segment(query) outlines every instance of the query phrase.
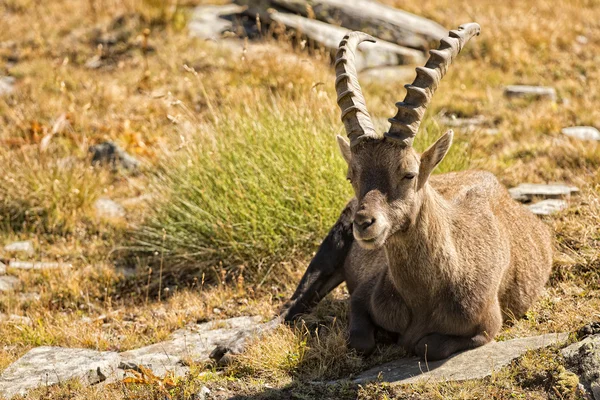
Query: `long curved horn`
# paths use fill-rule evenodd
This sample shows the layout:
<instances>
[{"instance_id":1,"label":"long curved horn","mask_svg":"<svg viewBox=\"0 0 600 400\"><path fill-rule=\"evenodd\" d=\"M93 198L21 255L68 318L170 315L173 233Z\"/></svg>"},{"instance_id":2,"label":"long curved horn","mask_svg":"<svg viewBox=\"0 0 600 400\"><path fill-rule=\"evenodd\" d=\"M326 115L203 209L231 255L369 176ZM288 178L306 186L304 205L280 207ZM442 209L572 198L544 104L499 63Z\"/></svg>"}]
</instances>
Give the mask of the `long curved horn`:
<instances>
[{"instance_id":1,"label":"long curved horn","mask_svg":"<svg viewBox=\"0 0 600 400\"><path fill-rule=\"evenodd\" d=\"M401 102L395 103L398 110L397 114L388 120L391 124L390 131L384 135L389 138L401 141L405 146L411 146L425 112L441 80L447 72L449 66L468 41L474 36L479 35L481 27L476 23L469 23L459 26L458 30L451 30L448 37L442 39L438 50L430 50L430 57L425 66L416 68L417 76L412 84L405 85L407 92L405 99Z\"/></svg>"},{"instance_id":2,"label":"long curved horn","mask_svg":"<svg viewBox=\"0 0 600 400\"><path fill-rule=\"evenodd\" d=\"M337 102L342 112L341 119L344 124L351 146L355 145L363 139L369 137L377 137L377 135L366 107L365 100L358 81L355 63L355 55L358 44L364 41L375 42L375 39L369 35L361 32L351 32L345 36L340 43L336 56L335 66L336 76L335 86L337 94Z\"/></svg>"}]
</instances>

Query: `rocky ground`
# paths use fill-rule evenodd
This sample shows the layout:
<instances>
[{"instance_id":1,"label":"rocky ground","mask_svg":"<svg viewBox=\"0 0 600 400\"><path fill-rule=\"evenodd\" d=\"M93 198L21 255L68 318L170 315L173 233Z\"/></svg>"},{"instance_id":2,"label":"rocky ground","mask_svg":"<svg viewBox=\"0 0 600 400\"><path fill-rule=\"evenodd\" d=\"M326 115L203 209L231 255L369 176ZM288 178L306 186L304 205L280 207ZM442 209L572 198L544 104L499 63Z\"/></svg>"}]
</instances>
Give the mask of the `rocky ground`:
<instances>
[{"instance_id":1,"label":"rocky ground","mask_svg":"<svg viewBox=\"0 0 600 400\"><path fill-rule=\"evenodd\" d=\"M422 150L448 127L456 131L456 143L438 172L476 168L493 171L512 193L555 230L556 244L553 273L545 294L523 318L506 324L495 343L440 363L424 363L404 356L402 349L383 343L371 357L361 358L345 346L347 311L345 288L338 289L295 327L268 324L293 291L308 260L350 194L333 137L341 130L330 65L331 37L344 32L317 7L289 12L280 7L258 22L246 6L188 1L59 1L38 5L28 0L0 2L0 63L0 163L3 167L0 190L0 396L53 399L212 398L599 398L598 330L600 246L600 144L597 79L599 4L582 0L558 7L539 0L529 4L437 0L421 4L397 0L384 2L436 22L429 31L474 20L482 25L482 35L469 44L440 86L416 144ZM377 30L370 32L391 42L372 53L362 52L361 79L371 111L380 130L411 78L433 36L393 36ZM243 343L246 349L227 365L215 365L209 357L215 346Z\"/></svg>"}]
</instances>

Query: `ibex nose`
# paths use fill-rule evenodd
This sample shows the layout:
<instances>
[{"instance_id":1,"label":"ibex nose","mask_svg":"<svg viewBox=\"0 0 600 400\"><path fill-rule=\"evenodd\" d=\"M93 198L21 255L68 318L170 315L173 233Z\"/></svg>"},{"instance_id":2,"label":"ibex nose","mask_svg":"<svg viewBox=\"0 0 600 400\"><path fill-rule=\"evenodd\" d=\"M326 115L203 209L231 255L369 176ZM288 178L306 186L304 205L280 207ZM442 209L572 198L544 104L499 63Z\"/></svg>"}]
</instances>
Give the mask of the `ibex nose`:
<instances>
[{"instance_id":1,"label":"ibex nose","mask_svg":"<svg viewBox=\"0 0 600 400\"><path fill-rule=\"evenodd\" d=\"M376 219L371 215L369 215L365 213L360 212L355 215L354 222L356 224L360 231L364 231L365 230L375 223Z\"/></svg>"}]
</instances>

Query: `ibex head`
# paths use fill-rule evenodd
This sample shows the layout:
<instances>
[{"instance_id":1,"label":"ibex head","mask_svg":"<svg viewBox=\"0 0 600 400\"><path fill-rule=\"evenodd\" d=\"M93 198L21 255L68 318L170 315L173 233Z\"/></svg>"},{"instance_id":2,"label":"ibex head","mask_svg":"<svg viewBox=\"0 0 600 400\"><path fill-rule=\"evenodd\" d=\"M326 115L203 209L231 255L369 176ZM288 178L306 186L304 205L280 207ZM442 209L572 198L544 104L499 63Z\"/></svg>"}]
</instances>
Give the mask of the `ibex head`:
<instances>
[{"instance_id":1,"label":"ibex head","mask_svg":"<svg viewBox=\"0 0 600 400\"><path fill-rule=\"evenodd\" d=\"M450 147L453 135L452 130L446 133L420 156L412 145L425 111L447 68L469 39L480 33L480 27L476 22L459 26L458 30L450 31L449 37L442 39L439 49L430 51L431 56L424 67L417 67L417 76L412 84L406 85L407 93L404 101L397 103L398 113L389 120L391 126L388 132L383 135L376 134L360 88L354 63L356 48L363 41L375 42L372 36L359 32L353 32L343 38L335 62L338 103L342 111L342 118L350 143L338 135L338 141L342 155L348 164L348 178L351 182L359 204L354 216L353 231L359 244L367 248L380 248L391 234L408 229L415 220L422 205L427 181L432 171L443 159Z\"/></svg>"}]
</instances>

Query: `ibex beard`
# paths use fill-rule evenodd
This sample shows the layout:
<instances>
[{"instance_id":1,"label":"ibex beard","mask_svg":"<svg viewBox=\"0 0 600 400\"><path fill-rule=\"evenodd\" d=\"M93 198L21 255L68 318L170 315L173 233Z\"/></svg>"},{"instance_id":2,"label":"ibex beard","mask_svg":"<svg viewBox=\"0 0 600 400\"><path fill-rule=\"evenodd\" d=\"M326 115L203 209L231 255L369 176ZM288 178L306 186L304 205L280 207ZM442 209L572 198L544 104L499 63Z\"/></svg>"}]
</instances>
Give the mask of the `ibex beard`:
<instances>
[{"instance_id":1,"label":"ibex beard","mask_svg":"<svg viewBox=\"0 0 600 400\"><path fill-rule=\"evenodd\" d=\"M425 67L417 69L417 78L407 89L406 99L396 104L398 110L387 133L379 136L375 131L359 85L354 64L354 56L358 43L374 40L364 33L352 32L342 40L336 59L336 90L349 142L338 136L340 150L348 165L348 178L354 190L355 196L313 260L295 294L286 316L289 320L345 280L351 295L349 346L367 355L375 348L375 330L381 329L398 334L400 344L409 351L429 360L443 359L456 352L481 346L492 340L506 319L522 316L542 292L552 266L552 236L546 226L524 207L512 200L508 192L491 173L479 171L466 171L431 176L432 172L447 154L453 139L452 131L445 133L421 155L412 146L424 113L449 65L468 41L480 31L479 24L464 24L442 40L439 50L433 50ZM332 259L325 262L327 253Z\"/></svg>"}]
</instances>

